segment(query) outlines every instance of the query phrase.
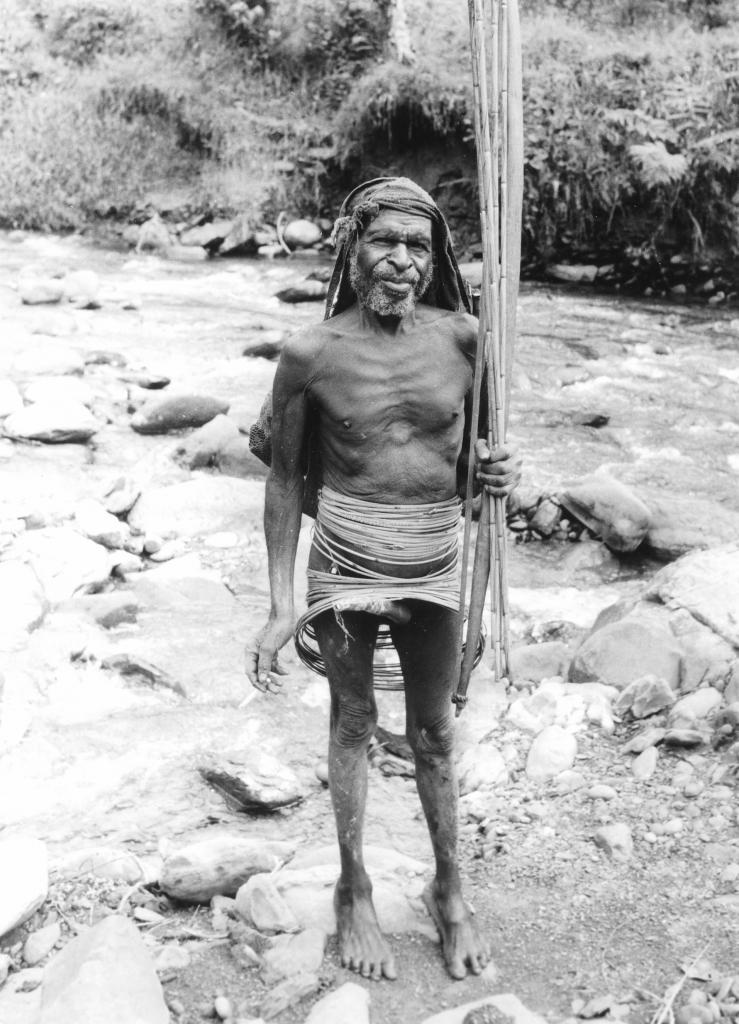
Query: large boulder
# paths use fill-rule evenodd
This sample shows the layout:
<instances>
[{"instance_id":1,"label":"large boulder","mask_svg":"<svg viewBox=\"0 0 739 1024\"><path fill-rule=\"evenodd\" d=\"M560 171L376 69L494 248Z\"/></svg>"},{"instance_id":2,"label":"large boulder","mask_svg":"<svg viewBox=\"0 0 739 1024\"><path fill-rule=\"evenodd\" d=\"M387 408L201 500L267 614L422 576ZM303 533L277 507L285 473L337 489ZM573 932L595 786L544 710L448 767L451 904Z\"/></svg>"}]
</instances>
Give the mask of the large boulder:
<instances>
[{"instance_id":1,"label":"large boulder","mask_svg":"<svg viewBox=\"0 0 739 1024\"><path fill-rule=\"evenodd\" d=\"M656 616L632 613L626 617L591 631L576 651L570 666L569 677L572 682L600 681L621 690L637 679L649 674L665 680L676 691L680 684L682 655L668 624Z\"/></svg>"},{"instance_id":2,"label":"large boulder","mask_svg":"<svg viewBox=\"0 0 739 1024\"><path fill-rule=\"evenodd\" d=\"M41 623L48 609L48 604L43 587L33 567L18 559L0 561L0 622L2 622L2 639L0 639L0 651L14 647L16 639L23 636Z\"/></svg>"},{"instance_id":3,"label":"large boulder","mask_svg":"<svg viewBox=\"0 0 739 1024\"><path fill-rule=\"evenodd\" d=\"M65 402L47 401L36 402L9 416L4 420L3 427L6 436L19 440L35 440L51 444L60 443L85 443L98 431L100 424L88 409L79 402L70 400Z\"/></svg>"},{"instance_id":4,"label":"large boulder","mask_svg":"<svg viewBox=\"0 0 739 1024\"><path fill-rule=\"evenodd\" d=\"M388 933L415 931L428 932L430 923L421 901L428 871L427 865L392 850L366 845L365 858L373 883L373 898L382 930ZM329 934L335 934L336 924L333 903L334 889L340 868L337 849L332 846L301 850L286 867L272 875L273 882L302 928L315 927Z\"/></svg>"},{"instance_id":5,"label":"large boulder","mask_svg":"<svg viewBox=\"0 0 739 1024\"><path fill-rule=\"evenodd\" d=\"M149 401L131 418L131 426L137 432L143 434L162 434L190 427L201 427L218 415L228 413L228 402L211 396L191 394L167 395Z\"/></svg>"},{"instance_id":6,"label":"large boulder","mask_svg":"<svg viewBox=\"0 0 739 1024\"><path fill-rule=\"evenodd\" d=\"M39 1024L123 1024L169 1024L170 1016L151 957L135 925L128 919L119 915L112 915L76 937L48 964L44 974Z\"/></svg>"},{"instance_id":7,"label":"large boulder","mask_svg":"<svg viewBox=\"0 0 739 1024\"><path fill-rule=\"evenodd\" d=\"M216 252L230 233L234 223L229 220L215 220L208 223L199 225L185 230L180 236L180 243L184 246L201 246L209 252Z\"/></svg>"},{"instance_id":8,"label":"large boulder","mask_svg":"<svg viewBox=\"0 0 739 1024\"><path fill-rule=\"evenodd\" d=\"M8 557L26 562L33 569L41 584L47 600L52 604L57 604L79 593L87 593L100 589L110 575L110 557L106 549L82 536L69 526L49 527L24 533L14 541L8 553Z\"/></svg>"},{"instance_id":9,"label":"large boulder","mask_svg":"<svg viewBox=\"0 0 739 1024\"><path fill-rule=\"evenodd\" d=\"M733 646L739 648L739 545L735 542L711 550L694 552L661 570L653 579L648 590L648 595L659 599L671 608L684 608L696 619L707 626Z\"/></svg>"},{"instance_id":10,"label":"large boulder","mask_svg":"<svg viewBox=\"0 0 739 1024\"><path fill-rule=\"evenodd\" d=\"M45 901L48 890L48 863L46 846L41 840L30 838L14 838L0 841L0 921L0 938L27 920Z\"/></svg>"},{"instance_id":11,"label":"large boulder","mask_svg":"<svg viewBox=\"0 0 739 1024\"><path fill-rule=\"evenodd\" d=\"M634 551L644 540L651 522L650 510L632 490L603 471L599 471L562 490L558 496L559 501L569 512L603 540L606 545L614 551L623 552Z\"/></svg>"},{"instance_id":12,"label":"large boulder","mask_svg":"<svg viewBox=\"0 0 739 1024\"><path fill-rule=\"evenodd\" d=\"M739 513L707 500L690 495L666 495L651 491L640 490L640 495L649 507L652 518L645 540L645 545L649 552L662 561L671 562L694 550L711 548L730 542L739 536Z\"/></svg>"},{"instance_id":13,"label":"large boulder","mask_svg":"<svg viewBox=\"0 0 739 1024\"><path fill-rule=\"evenodd\" d=\"M180 483L144 490L128 517L129 526L146 535L171 536L194 536L228 530L248 532L261 530L264 504L264 484L259 482L204 474Z\"/></svg>"}]
</instances>

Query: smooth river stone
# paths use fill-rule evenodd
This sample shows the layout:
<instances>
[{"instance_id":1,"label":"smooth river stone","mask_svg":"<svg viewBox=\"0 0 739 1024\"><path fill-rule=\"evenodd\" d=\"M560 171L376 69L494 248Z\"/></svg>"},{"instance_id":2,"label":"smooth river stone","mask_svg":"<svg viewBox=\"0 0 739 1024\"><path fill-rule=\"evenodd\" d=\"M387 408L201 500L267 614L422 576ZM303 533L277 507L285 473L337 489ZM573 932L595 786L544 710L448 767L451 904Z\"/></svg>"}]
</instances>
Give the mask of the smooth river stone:
<instances>
[{"instance_id":1,"label":"smooth river stone","mask_svg":"<svg viewBox=\"0 0 739 1024\"><path fill-rule=\"evenodd\" d=\"M69 400L63 402L45 401L32 404L7 417L4 422L3 428L6 435L16 440L35 440L50 444L65 443L86 443L98 430L100 425L90 411L81 403Z\"/></svg>"},{"instance_id":2,"label":"smooth river stone","mask_svg":"<svg viewBox=\"0 0 739 1024\"><path fill-rule=\"evenodd\" d=\"M561 503L568 511L602 539L610 549L621 552L632 552L643 542L651 522L650 510L630 489L606 473L597 472L562 491L558 496Z\"/></svg>"},{"instance_id":3,"label":"smooth river stone","mask_svg":"<svg viewBox=\"0 0 739 1024\"><path fill-rule=\"evenodd\" d=\"M211 396L197 395L173 395L147 402L131 419L131 426L137 432L143 434L161 434L192 427L201 427L219 415L228 413L229 403Z\"/></svg>"}]
</instances>

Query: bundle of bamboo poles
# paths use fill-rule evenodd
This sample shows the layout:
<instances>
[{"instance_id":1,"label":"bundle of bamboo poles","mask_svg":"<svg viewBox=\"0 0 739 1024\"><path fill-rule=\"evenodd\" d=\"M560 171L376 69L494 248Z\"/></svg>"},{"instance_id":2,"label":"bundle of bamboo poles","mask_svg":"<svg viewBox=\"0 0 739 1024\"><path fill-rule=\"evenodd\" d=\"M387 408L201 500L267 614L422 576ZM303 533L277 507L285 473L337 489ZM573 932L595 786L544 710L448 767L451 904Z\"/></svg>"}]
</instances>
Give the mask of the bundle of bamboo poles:
<instances>
[{"instance_id":1,"label":"bundle of bamboo poles","mask_svg":"<svg viewBox=\"0 0 739 1024\"><path fill-rule=\"evenodd\" d=\"M478 340L469 442L470 448L463 547L460 622L464 623L468 584L468 567L472 528L472 501L475 443L481 432L481 405L484 409L488 445L491 449L505 444L511 372L516 336L516 308L519 282L523 180L523 140L520 32L517 0L468 0L472 64L473 96L483 257ZM486 591L489 585L492 615L491 640L496 680L510 677L506 541L506 498L492 497L483 491L470 589L466 639L460 631L461 671L455 699L458 715L464 706L477 643L481 631Z\"/></svg>"}]
</instances>

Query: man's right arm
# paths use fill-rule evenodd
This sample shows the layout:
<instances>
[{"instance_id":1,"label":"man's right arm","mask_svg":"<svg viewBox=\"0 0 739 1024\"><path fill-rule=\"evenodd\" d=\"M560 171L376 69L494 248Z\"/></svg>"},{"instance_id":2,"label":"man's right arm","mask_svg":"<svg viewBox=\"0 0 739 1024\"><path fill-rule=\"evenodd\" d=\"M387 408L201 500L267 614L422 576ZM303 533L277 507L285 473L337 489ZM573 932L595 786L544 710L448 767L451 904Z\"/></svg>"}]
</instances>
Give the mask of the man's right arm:
<instances>
[{"instance_id":1,"label":"man's right arm","mask_svg":"<svg viewBox=\"0 0 739 1024\"><path fill-rule=\"evenodd\" d=\"M277 652L291 638L294 626L293 582L295 558L301 522L303 494L302 454L305 440L308 405L305 392L310 366L315 350L311 337L302 332L288 340L282 352L273 383L272 402L272 463L266 485L264 523L268 557L271 603L268 621L247 651L247 673L252 683L260 690L279 689L279 681L274 675L283 674L277 660Z\"/></svg>"}]
</instances>

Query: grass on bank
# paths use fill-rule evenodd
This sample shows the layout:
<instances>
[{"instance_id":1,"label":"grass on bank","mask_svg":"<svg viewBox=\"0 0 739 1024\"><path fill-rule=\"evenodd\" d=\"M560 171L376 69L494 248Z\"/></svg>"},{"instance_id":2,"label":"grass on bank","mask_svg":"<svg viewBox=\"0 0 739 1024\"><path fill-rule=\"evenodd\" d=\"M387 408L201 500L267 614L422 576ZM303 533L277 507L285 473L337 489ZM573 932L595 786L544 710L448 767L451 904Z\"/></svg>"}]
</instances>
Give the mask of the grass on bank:
<instances>
[{"instance_id":1,"label":"grass on bank","mask_svg":"<svg viewBox=\"0 0 739 1024\"><path fill-rule=\"evenodd\" d=\"M35 0L6 0L13 8L0 31L0 225L60 229L82 228L104 217L125 218L142 209L150 192L179 186L189 197L181 216L247 213L273 220L281 209L311 216L333 213L337 194L369 169L403 165L404 155L423 147L470 156L472 150L466 8L461 0L406 0L417 61L413 68L394 62L388 43L388 0ZM625 0L568 0L567 4L533 0L523 4L526 147L524 255L531 262L635 252L683 253L688 260L739 256L739 51L735 26L718 1L650 0L639 5Z\"/></svg>"}]
</instances>

